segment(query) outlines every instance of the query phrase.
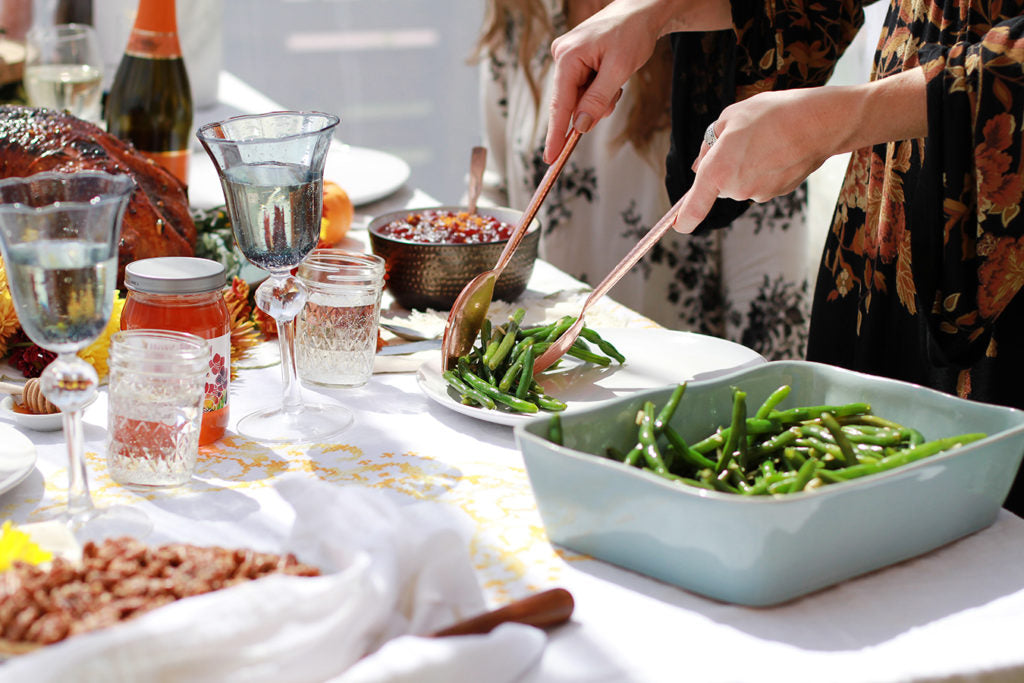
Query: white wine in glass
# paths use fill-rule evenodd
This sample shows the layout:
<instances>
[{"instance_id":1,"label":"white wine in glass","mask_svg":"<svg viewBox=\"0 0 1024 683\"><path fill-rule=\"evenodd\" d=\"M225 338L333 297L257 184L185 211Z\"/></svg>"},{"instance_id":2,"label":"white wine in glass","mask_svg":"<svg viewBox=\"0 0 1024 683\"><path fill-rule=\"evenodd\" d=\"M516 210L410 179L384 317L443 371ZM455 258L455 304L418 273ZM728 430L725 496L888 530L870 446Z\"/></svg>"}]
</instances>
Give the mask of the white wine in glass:
<instances>
[{"instance_id":1,"label":"white wine in glass","mask_svg":"<svg viewBox=\"0 0 1024 683\"><path fill-rule=\"evenodd\" d=\"M82 24L62 24L54 26L36 26L26 34L26 59L23 78L27 96L31 105L69 112L75 116L95 123L101 121L102 69L102 58L99 51L95 30L90 26Z\"/></svg>"},{"instance_id":2,"label":"white wine in glass","mask_svg":"<svg viewBox=\"0 0 1024 683\"><path fill-rule=\"evenodd\" d=\"M96 507L91 499L83 453L82 410L96 394L99 379L94 368L76 354L102 334L112 312L117 269L117 251L122 216L135 182L128 176L95 171L80 171L73 173L46 172L26 177L0 180L0 242L16 313L26 334L37 345L58 354L39 378L44 396L61 409L69 462L68 509L59 516L81 541L117 535L144 536L153 526L143 511L123 506Z\"/></svg>"},{"instance_id":3,"label":"white wine in glass","mask_svg":"<svg viewBox=\"0 0 1024 683\"><path fill-rule=\"evenodd\" d=\"M303 283L290 272L317 246L322 210L323 171L332 133L340 120L335 115L316 112L273 112L265 114L241 116L205 125L196 134L213 161L221 181L236 242L247 260L271 273L255 292L256 305L277 322L282 364L283 404L245 416L237 425L239 433L253 440L271 442L311 442L335 435L351 426L354 421L351 411L338 404L307 403L302 400L294 355L295 319L305 306L307 294Z\"/></svg>"}]
</instances>

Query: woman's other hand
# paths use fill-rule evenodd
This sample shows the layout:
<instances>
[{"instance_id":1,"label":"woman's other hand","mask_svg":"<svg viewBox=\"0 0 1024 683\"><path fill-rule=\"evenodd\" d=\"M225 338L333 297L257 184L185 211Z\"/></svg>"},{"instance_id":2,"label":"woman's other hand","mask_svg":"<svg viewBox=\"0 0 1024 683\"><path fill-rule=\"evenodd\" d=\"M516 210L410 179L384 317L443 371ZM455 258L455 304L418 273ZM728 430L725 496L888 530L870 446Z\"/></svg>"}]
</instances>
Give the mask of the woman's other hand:
<instances>
[{"instance_id":1,"label":"woman's other hand","mask_svg":"<svg viewBox=\"0 0 1024 683\"><path fill-rule=\"evenodd\" d=\"M713 124L716 140L713 145L702 144L693 166L696 177L681 206L674 228L680 232L689 233L702 222L718 197L763 202L792 191L830 156L889 141L926 137L927 131L924 70L917 68L888 78L857 86L821 87L762 93L727 107Z\"/></svg>"}]
</instances>

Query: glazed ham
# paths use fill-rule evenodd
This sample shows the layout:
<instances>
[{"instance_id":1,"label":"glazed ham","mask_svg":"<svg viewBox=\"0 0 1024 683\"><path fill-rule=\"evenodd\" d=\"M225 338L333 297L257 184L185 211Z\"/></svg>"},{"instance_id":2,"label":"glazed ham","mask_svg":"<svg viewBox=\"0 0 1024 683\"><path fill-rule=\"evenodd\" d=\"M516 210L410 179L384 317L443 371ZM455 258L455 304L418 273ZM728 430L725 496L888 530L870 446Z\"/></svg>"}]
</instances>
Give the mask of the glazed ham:
<instances>
[{"instance_id":1,"label":"glazed ham","mask_svg":"<svg viewBox=\"0 0 1024 683\"><path fill-rule=\"evenodd\" d=\"M45 171L70 172L83 169L129 174L135 179L137 186L125 211L119 247L119 264L118 283L123 282L124 266L135 260L158 256L190 256L194 254L196 229L190 213L185 186L170 173L137 152L133 147L92 124L65 113L47 109L8 105L0 107L0 178L22 177Z\"/></svg>"}]
</instances>

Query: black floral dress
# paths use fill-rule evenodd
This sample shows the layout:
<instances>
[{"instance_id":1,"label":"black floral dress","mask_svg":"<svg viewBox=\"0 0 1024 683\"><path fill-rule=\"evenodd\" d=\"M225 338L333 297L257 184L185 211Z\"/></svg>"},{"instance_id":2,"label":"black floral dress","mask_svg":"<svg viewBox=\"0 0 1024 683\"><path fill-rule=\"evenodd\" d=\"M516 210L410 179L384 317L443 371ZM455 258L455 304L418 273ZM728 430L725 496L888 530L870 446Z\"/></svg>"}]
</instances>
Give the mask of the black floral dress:
<instances>
[{"instance_id":1,"label":"black floral dress","mask_svg":"<svg viewBox=\"0 0 1024 683\"><path fill-rule=\"evenodd\" d=\"M746 345L769 359L800 358L805 354L810 308L810 284L814 274L807 261L806 187L797 192L728 216L723 222L724 229L693 235L668 234L610 291L610 297L666 327L710 334ZM542 257L585 283L596 285L672 206L665 188L665 161L670 142L667 124L657 131L648 150L640 150L622 139L634 94L631 80L614 112L583 137L540 209ZM481 114L485 144L489 151L483 198L484 202L524 209L547 169L542 159L548 112L536 103L548 101L552 85L550 43L542 40L531 65L541 91L535 100L517 56L522 33L521 17L508 20L506 44L487 52L480 66ZM730 32L720 32L713 72L696 63L686 73L704 84L719 83L731 66L735 41ZM562 0L544 0L553 24L552 37L568 30ZM692 118L703 132L698 112ZM688 166L696 152L692 147Z\"/></svg>"},{"instance_id":2,"label":"black floral dress","mask_svg":"<svg viewBox=\"0 0 1024 683\"><path fill-rule=\"evenodd\" d=\"M874 79L923 66L927 80L928 137L868 147L853 153L826 242L816 285L807 358L914 382L971 399L1024 408L1024 302L1019 292L1024 281L1024 216L1021 212L1024 171L1021 128L1024 117L1024 3L1005 0L892 0L875 57ZM850 0L820 3L795 0L733 2L739 58L736 87L738 99L766 90L817 84L827 74L861 22L861 3ZM1024 511L1024 487L1020 475L1006 507Z\"/></svg>"}]
</instances>

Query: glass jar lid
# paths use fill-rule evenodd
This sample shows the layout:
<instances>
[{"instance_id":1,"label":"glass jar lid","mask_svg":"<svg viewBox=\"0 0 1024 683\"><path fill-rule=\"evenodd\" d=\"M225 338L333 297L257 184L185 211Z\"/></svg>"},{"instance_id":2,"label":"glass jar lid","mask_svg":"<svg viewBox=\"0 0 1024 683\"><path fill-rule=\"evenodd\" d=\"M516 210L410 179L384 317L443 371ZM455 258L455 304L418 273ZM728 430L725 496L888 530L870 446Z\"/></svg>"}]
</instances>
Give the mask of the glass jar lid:
<instances>
[{"instance_id":1,"label":"glass jar lid","mask_svg":"<svg viewBox=\"0 0 1024 683\"><path fill-rule=\"evenodd\" d=\"M223 288L226 282L225 268L221 263L207 259L192 257L157 257L134 261L125 267L125 285L130 290L156 294L191 294L215 291Z\"/></svg>"},{"instance_id":2,"label":"glass jar lid","mask_svg":"<svg viewBox=\"0 0 1024 683\"><path fill-rule=\"evenodd\" d=\"M298 266L296 276L308 284L318 284L324 286L340 286L376 283L383 281L385 270L385 260L377 255L328 248L313 250Z\"/></svg>"}]
</instances>

